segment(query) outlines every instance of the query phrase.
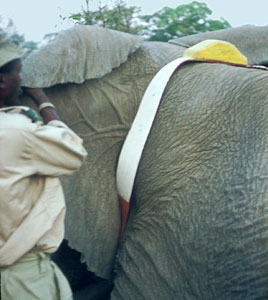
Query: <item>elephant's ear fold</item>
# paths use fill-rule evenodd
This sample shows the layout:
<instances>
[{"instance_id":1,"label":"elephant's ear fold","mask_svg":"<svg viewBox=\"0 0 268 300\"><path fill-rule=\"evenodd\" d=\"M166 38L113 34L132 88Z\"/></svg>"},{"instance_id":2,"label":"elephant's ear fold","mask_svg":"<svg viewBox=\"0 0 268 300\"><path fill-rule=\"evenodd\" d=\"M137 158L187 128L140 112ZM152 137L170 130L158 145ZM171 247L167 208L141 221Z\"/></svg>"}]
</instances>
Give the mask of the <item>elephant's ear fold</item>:
<instances>
[{"instance_id":1,"label":"elephant's ear fold","mask_svg":"<svg viewBox=\"0 0 268 300\"><path fill-rule=\"evenodd\" d=\"M39 87L43 88L70 82L77 83L82 83L88 79L99 78L110 72L114 68L119 66L127 60L128 55L136 51L140 46L143 41L142 37L94 26L77 25L70 29L63 31L39 50L33 53L26 58L23 63L23 79L22 86L35 87Z\"/></svg>"}]
</instances>

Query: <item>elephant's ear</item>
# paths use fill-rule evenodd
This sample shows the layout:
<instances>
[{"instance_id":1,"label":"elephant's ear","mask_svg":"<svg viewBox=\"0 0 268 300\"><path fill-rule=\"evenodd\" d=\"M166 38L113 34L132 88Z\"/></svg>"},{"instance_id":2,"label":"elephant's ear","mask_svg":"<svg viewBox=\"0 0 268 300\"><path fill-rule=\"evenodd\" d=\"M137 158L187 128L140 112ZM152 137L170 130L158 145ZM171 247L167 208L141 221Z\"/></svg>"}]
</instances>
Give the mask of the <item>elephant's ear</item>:
<instances>
[{"instance_id":1,"label":"elephant's ear","mask_svg":"<svg viewBox=\"0 0 268 300\"><path fill-rule=\"evenodd\" d=\"M43 88L52 86L57 84L61 84L69 82L77 83L81 83L88 79L99 78L110 72L113 68L117 67L127 60L128 55L136 51L143 41L142 37L94 26L76 25L70 29L63 31L39 50L27 57L23 63L23 79L22 86L35 87L39 87Z\"/></svg>"}]
</instances>

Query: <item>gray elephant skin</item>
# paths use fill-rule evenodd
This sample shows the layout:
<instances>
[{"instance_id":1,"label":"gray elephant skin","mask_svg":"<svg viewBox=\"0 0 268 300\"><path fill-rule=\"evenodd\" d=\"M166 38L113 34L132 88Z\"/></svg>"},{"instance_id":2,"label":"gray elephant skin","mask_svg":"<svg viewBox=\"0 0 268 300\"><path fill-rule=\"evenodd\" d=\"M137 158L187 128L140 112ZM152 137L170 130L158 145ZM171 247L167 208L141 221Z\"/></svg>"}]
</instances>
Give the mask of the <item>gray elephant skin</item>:
<instances>
[{"instance_id":1,"label":"gray elephant skin","mask_svg":"<svg viewBox=\"0 0 268 300\"><path fill-rule=\"evenodd\" d=\"M208 38L230 41L248 58L250 64L264 65L268 60L268 27L242 27L185 37L165 43L155 42L145 42L139 37L92 26L77 26L63 32L40 50L34 53L24 61L24 86L44 88L65 122L83 138L88 152L88 157L80 172L70 177L62 178L67 202L66 239L70 247L82 253L81 259L86 262L87 268L97 276L115 282L110 299L207 299L268 299L268 81L268 71L214 63L188 63L178 69L168 84L142 156L134 186L128 223L120 244L118 239L120 227L120 208L115 181L116 166L121 147L132 123L145 90L153 76L167 63L181 56L186 48Z\"/></svg>"}]
</instances>

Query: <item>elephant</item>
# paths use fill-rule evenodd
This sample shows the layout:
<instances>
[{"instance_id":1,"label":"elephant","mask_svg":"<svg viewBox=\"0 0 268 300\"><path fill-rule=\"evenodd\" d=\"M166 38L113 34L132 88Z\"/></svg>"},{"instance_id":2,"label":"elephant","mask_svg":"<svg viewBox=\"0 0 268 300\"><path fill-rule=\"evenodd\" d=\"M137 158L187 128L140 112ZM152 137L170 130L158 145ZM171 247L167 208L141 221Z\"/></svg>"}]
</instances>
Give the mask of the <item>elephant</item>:
<instances>
[{"instance_id":1,"label":"elephant","mask_svg":"<svg viewBox=\"0 0 268 300\"><path fill-rule=\"evenodd\" d=\"M267 146L268 128L266 120L268 112L268 72L262 69L203 62L188 63L174 73L164 92L160 106L140 161L134 185L128 223L120 241L120 208L115 178L116 167L121 148L133 121L146 88L156 73L169 62L182 56L185 49L203 40L212 38L231 42L247 57L250 64L261 65L268 61L268 27L247 26L194 35L173 40L168 43L145 41L140 37L94 26L78 25L63 32L38 51L29 56L23 63L23 86L43 88L52 100L63 120L84 139L88 157L79 173L62 179L67 205L65 238L70 248L82 254L78 257L94 275L113 282L112 299L268 299L268 220L267 179L268 171ZM21 101L30 104L24 95Z\"/></svg>"}]
</instances>

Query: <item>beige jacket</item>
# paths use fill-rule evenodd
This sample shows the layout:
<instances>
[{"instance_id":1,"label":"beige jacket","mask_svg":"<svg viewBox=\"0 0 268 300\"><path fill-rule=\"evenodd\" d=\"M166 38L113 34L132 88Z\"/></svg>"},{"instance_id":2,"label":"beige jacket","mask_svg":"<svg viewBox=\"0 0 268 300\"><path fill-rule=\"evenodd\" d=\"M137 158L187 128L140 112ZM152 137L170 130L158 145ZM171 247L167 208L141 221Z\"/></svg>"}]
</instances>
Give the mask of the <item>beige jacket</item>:
<instances>
[{"instance_id":1,"label":"beige jacket","mask_svg":"<svg viewBox=\"0 0 268 300\"><path fill-rule=\"evenodd\" d=\"M0 268L11 265L21 257L30 251L43 251L49 253L54 252L62 241L64 234L65 203L62 188L58 176L66 174L71 174L78 169L87 154L79 137L61 121L52 121L45 125L40 122L34 122L24 115L20 114L15 111L6 113L4 109L0 109Z\"/></svg>"}]
</instances>

